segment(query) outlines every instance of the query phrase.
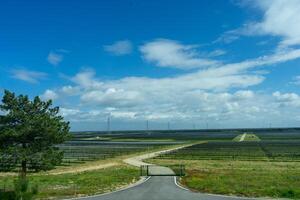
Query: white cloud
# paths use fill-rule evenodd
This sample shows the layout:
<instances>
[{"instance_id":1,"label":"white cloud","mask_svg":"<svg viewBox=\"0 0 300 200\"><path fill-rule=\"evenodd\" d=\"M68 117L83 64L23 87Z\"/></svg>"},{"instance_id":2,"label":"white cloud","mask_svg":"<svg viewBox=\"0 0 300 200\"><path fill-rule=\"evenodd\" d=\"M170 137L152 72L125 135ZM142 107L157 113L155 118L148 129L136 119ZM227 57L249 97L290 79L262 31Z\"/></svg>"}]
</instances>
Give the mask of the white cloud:
<instances>
[{"instance_id":1,"label":"white cloud","mask_svg":"<svg viewBox=\"0 0 300 200\"><path fill-rule=\"evenodd\" d=\"M282 45L291 45L300 44L300 31L299 27L300 21L300 5L299 0L256 0L256 2L259 7L264 13L262 21L255 23L249 27L250 30L254 35L256 31L261 34L268 34L277 36L281 36L283 38Z\"/></svg>"},{"instance_id":2,"label":"white cloud","mask_svg":"<svg viewBox=\"0 0 300 200\"><path fill-rule=\"evenodd\" d=\"M58 98L58 96L56 92L52 90L48 89L41 95L41 97L42 99L47 100L54 100Z\"/></svg>"},{"instance_id":3,"label":"white cloud","mask_svg":"<svg viewBox=\"0 0 300 200\"><path fill-rule=\"evenodd\" d=\"M131 98L124 94L129 90L131 84L124 85L125 82L122 83L123 91L118 91L122 87L117 83L107 82L105 87L118 86L119 89L109 89L102 91L94 90L83 92L82 97L86 95L90 95L88 99L77 107L66 110L62 110L66 119L74 122L105 123L107 117L110 113L114 121L133 123L143 122L149 120L154 123L165 123L170 121L174 124L194 122L199 123L203 123L207 121L211 124L216 123L225 127L262 127L266 127L269 122L280 126L285 125L300 117L295 108L299 108L300 104L300 99L298 94L292 93L283 93L278 92L270 95L258 93L250 90L239 90L235 92L221 92L215 91L193 90L185 91L180 88L172 88L168 90L162 90L159 88L150 88L146 90L140 90L138 95L145 98Z\"/></svg>"},{"instance_id":4,"label":"white cloud","mask_svg":"<svg viewBox=\"0 0 300 200\"><path fill-rule=\"evenodd\" d=\"M297 85L300 85L300 76L296 76L292 79L294 80L290 83Z\"/></svg>"},{"instance_id":5,"label":"white cloud","mask_svg":"<svg viewBox=\"0 0 300 200\"><path fill-rule=\"evenodd\" d=\"M266 119L280 119L280 114L288 109L290 113L293 106L297 105L298 100L289 101L284 103L279 99L285 97L281 95L259 94L249 89L249 87L260 84L265 78L263 73L257 73L258 70L262 71L265 66L273 65L295 59L300 58L300 49L285 49L279 49L272 54L236 63L223 64L219 63L212 67L199 68L192 71L185 71L181 74L175 76L159 78L141 77L127 77L119 79L109 80L103 80L97 76L93 69L84 69L69 79L73 83L56 90L58 96L65 95L69 96L78 95L80 101L77 107L68 109L73 109L77 110L66 116L72 121L99 121L99 119L105 119L110 112L114 118L122 120L141 120L166 121L170 120L178 122L194 120L203 121L203 120L214 121L220 123L231 121L231 124L237 123L239 127L241 119L255 123L260 123ZM175 41L175 43L188 51L194 51L195 46L187 47ZM183 57L185 58L176 64L183 62L186 58L190 64L190 59L197 59L199 58ZM290 115L297 118L297 112ZM191 53L195 56L201 55L197 53ZM248 126L248 122L244 125Z\"/></svg>"},{"instance_id":6,"label":"white cloud","mask_svg":"<svg viewBox=\"0 0 300 200\"><path fill-rule=\"evenodd\" d=\"M243 25L243 27L233 30L228 31L220 37L217 41L222 41L228 43L238 39L240 35L249 35L247 36L256 35L268 35L280 37L281 41L278 47L285 47L293 45L300 45L300 29L298 28L300 23L300 7L299 0L255 0L253 1L244 1L244 5L249 6L262 12L262 16L261 20L249 22Z\"/></svg>"},{"instance_id":7,"label":"white cloud","mask_svg":"<svg viewBox=\"0 0 300 200\"><path fill-rule=\"evenodd\" d=\"M110 88L109 88L104 91L99 90L95 90L84 93L81 97L81 99L83 102L100 104L104 106L112 106L125 107L136 106L139 101L141 101L142 97L141 97L139 92L135 91L126 91L122 89Z\"/></svg>"},{"instance_id":8,"label":"white cloud","mask_svg":"<svg viewBox=\"0 0 300 200\"><path fill-rule=\"evenodd\" d=\"M216 66L220 64L220 63L214 60L209 59L200 57L200 53L197 50L197 46L193 45L184 45L177 41L164 39L156 39L156 40L146 43L140 47L140 51L141 51L145 60L152 62L161 67L172 67L182 69L188 69L208 67Z\"/></svg>"},{"instance_id":9,"label":"white cloud","mask_svg":"<svg viewBox=\"0 0 300 200\"><path fill-rule=\"evenodd\" d=\"M120 111L115 111L110 113L112 117L121 119L124 118L128 120L129 119L135 119L136 117L136 112L128 112L124 111L118 112Z\"/></svg>"},{"instance_id":10,"label":"white cloud","mask_svg":"<svg viewBox=\"0 0 300 200\"><path fill-rule=\"evenodd\" d=\"M31 83L37 83L41 80L46 78L47 76L47 74L43 72L27 70L25 69L15 69L11 70L12 77L19 80L25 81Z\"/></svg>"},{"instance_id":11,"label":"white cloud","mask_svg":"<svg viewBox=\"0 0 300 200\"><path fill-rule=\"evenodd\" d=\"M273 95L276 99L280 106L287 106L300 107L300 96L298 94L294 93L281 93L278 91L277 91L273 93Z\"/></svg>"},{"instance_id":12,"label":"white cloud","mask_svg":"<svg viewBox=\"0 0 300 200\"><path fill-rule=\"evenodd\" d=\"M81 111L77 109L73 109L61 107L60 110L59 110L61 114L65 117L73 117L79 114Z\"/></svg>"},{"instance_id":13,"label":"white cloud","mask_svg":"<svg viewBox=\"0 0 300 200\"><path fill-rule=\"evenodd\" d=\"M133 48L131 42L128 40L123 40L121 41L117 41L114 43L110 45L107 45L103 46L104 50L114 55L120 56L123 55L129 54L131 53Z\"/></svg>"},{"instance_id":14,"label":"white cloud","mask_svg":"<svg viewBox=\"0 0 300 200\"><path fill-rule=\"evenodd\" d=\"M81 103L87 106L98 107L106 112L105 109L111 107L121 112L126 111L135 112L137 116L173 116L179 118L184 118L190 116L186 113L203 112L216 111L216 107L225 102L229 101L226 108L220 109L229 115L226 111L238 107L236 102L245 101L252 101L256 96L253 91L244 88L259 84L264 80L263 74L250 73L249 70L262 66L280 63L300 57L300 51L292 50L277 52L273 54L242 62L223 65L219 67L191 72L172 77L159 78L137 77L129 77L113 80L102 80L96 77L96 73L91 69L81 71L71 78L72 82L76 85L62 87L61 91L75 90L80 97ZM247 107L248 112L260 110L255 103ZM240 89L234 93L224 92L234 88Z\"/></svg>"},{"instance_id":15,"label":"white cloud","mask_svg":"<svg viewBox=\"0 0 300 200\"><path fill-rule=\"evenodd\" d=\"M231 74L240 73L240 72L255 68L256 67L260 67L264 66L277 64L281 63L300 58L300 49L281 49L270 55L267 55L263 56L253 59L251 59L237 63L233 63L224 65L218 68L208 69L207 71L207 75L212 75L216 73L225 75L227 74Z\"/></svg>"},{"instance_id":16,"label":"white cloud","mask_svg":"<svg viewBox=\"0 0 300 200\"><path fill-rule=\"evenodd\" d=\"M59 65L63 60L63 55L59 53L51 51L48 55L47 60L49 63L55 66Z\"/></svg>"},{"instance_id":17,"label":"white cloud","mask_svg":"<svg viewBox=\"0 0 300 200\"><path fill-rule=\"evenodd\" d=\"M80 87L85 88L101 88L102 84L100 81L96 80L94 76L95 76L95 71L91 69L84 69L84 70L79 73L78 73L73 77L71 79L74 83L79 85Z\"/></svg>"},{"instance_id":18,"label":"white cloud","mask_svg":"<svg viewBox=\"0 0 300 200\"><path fill-rule=\"evenodd\" d=\"M216 50L215 50L206 54L207 57L214 57L221 56L226 54L226 51L224 50L218 49Z\"/></svg>"},{"instance_id":19,"label":"white cloud","mask_svg":"<svg viewBox=\"0 0 300 200\"><path fill-rule=\"evenodd\" d=\"M64 94L71 96L79 94L80 90L80 89L79 87L75 87L68 85L67 86L63 86L61 89L61 92Z\"/></svg>"},{"instance_id":20,"label":"white cloud","mask_svg":"<svg viewBox=\"0 0 300 200\"><path fill-rule=\"evenodd\" d=\"M246 99L253 98L254 96L254 92L249 90L240 90L236 92L235 93L234 95L239 99Z\"/></svg>"}]
</instances>

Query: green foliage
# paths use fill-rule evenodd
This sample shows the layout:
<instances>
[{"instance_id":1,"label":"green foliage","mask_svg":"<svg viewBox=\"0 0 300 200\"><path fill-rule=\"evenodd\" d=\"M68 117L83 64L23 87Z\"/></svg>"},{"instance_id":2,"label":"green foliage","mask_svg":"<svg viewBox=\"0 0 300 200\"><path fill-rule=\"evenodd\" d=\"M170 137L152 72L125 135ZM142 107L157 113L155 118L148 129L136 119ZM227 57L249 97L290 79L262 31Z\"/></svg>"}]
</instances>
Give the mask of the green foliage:
<instances>
[{"instance_id":1,"label":"green foliage","mask_svg":"<svg viewBox=\"0 0 300 200\"><path fill-rule=\"evenodd\" d=\"M31 100L25 95L21 95L17 96L13 93L5 89L0 109L6 114L0 117L0 160L3 166L0 166L0 170L4 171L10 170L21 165L23 174L26 174L26 170L30 169L38 171L50 169L61 162L63 155L55 145L62 143L69 137L69 122L65 122L62 116L59 115L59 107L52 107L52 100L42 101L38 96Z\"/></svg>"}]
</instances>

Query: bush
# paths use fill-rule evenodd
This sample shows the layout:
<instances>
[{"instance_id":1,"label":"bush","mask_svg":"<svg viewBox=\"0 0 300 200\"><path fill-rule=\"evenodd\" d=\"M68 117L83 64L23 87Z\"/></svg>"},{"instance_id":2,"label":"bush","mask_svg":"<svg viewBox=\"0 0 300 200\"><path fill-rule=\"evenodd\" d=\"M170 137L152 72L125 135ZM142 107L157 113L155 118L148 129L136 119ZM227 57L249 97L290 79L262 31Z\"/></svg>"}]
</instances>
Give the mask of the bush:
<instances>
[{"instance_id":1,"label":"bush","mask_svg":"<svg viewBox=\"0 0 300 200\"><path fill-rule=\"evenodd\" d=\"M288 198L294 198L296 195L294 190L289 189L289 190L282 191L281 193L281 197Z\"/></svg>"},{"instance_id":2,"label":"bush","mask_svg":"<svg viewBox=\"0 0 300 200\"><path fill-rule=\"evenodd\" d=\"M15 200L16 198L15 192L13 191L5 191L1 190L3 191L0 190L0 199L3 200Z\"/></svg>"}]
</instances>

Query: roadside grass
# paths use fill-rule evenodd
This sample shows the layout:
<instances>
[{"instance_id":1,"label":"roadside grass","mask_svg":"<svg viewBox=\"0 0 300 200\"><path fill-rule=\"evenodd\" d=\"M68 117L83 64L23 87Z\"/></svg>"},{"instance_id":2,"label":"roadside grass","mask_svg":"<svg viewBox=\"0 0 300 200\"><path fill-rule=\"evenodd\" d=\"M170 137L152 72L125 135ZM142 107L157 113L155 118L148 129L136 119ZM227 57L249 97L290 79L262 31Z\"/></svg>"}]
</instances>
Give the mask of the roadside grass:
<instances>
[{"instance_id":1,"label":"roadside grass","mask_svg":"<svg viewBox=\"0 0 300 200\"><path fill-rule=\"evenodd\" d=\"M244 133L246 134L245 137L243 141L261 141L261 139L256 135L252 133ZM242 139L243 134L241 134L237 136L233 139L233 141L240 142L241 137Z\"/></svg>"},{"instance_id":2,"label":"roadside grass","mask_svg":"<svg viewBox=\"0 0 300 200\"><path fill-rule=\"evenodd\" d=\"M300 199L300 162L278 162L256 161L237 161L215 160L169 160L149 159L148 162L162 165L183 164L186 168L186 175L179 182L186 187L194 191L209 193L241 196L254 197L290 198L295 199Z\"/></svg>"},{"instance_id":3,"label":"roadside grass","mask_svg":"<svg viewBox=\"0 0 300 200\"><path fill-rule=\"evenodd\" d=\"M28 176L30 181L30 185L38 185L39 192L36 199L60 199L68 197L76 197L103 193L116 190L116 189L124 187L129 184L136 182L139 178L139 169L125 165L121 165L113 167L91 171L79 173L73 173L54 175L50 175L32 174ZM5 186L5 190L10 190L13 186L13 182L14 178L10 177L9 179L4 177L0 178L0 187L2 190Z\"/></svg>"}]
</instances>

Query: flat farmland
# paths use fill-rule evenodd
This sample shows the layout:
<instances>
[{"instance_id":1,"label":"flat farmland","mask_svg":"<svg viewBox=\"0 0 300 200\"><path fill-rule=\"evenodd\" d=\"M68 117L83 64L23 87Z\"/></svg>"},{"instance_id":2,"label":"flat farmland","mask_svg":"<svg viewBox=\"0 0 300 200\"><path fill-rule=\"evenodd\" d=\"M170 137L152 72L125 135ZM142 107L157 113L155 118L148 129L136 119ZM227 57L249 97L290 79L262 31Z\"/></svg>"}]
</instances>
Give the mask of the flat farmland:
<instances>
[{"instance_id":1,"label":"flat farmland","mask_svg":"<svg viewBox=\"0 0 300 200\"><path fill-rule=\"evenodd\" d=\"M150 131L127 131L129 132L121 131L117 131L109 133L105 132L100 132L74 133L74 137L78 139L82 139L86 140L91 139L95 140L116 141L175 141L188 141L209 140L207 141L224 140L229 141L231 140L240 134L240 131L232 130L173 130L168 130L164 131L158 130L156 131L152 130Z\"/></svg>"},{"instance_id":2,"label":"flat farmland","mask_svg":"<svg viewBox=\"0 0 300 200\"><path fill-rule=\"evenodd\" d=\"M142 142L144 141L138 142L126 142L128 141L122 142L114 142L105 141L107 142L99 141L77 140L71 140L59 146L59 147L64 153L64 158L63 160L65 164L70 163L82 162L86 161L99 160L113 158L119 156L132 154L146 151L150 151L156 149L171 145L181 144L181 142Z\"/></svg>"},{"instance_id":3,"label":"flat farmland","mask_svg":"<svg viewBox=\"0 0 300 200\"><path fill-rule=\"evenodd\" d=\"M166 154L156 157L159 159L168 159L191 160L249 160L284 161L300 161L300 141L260 141L258 142L254 141L249 142L209 142L202 144L198 144L191 146Z\"/></svg>"}]
</instances>

